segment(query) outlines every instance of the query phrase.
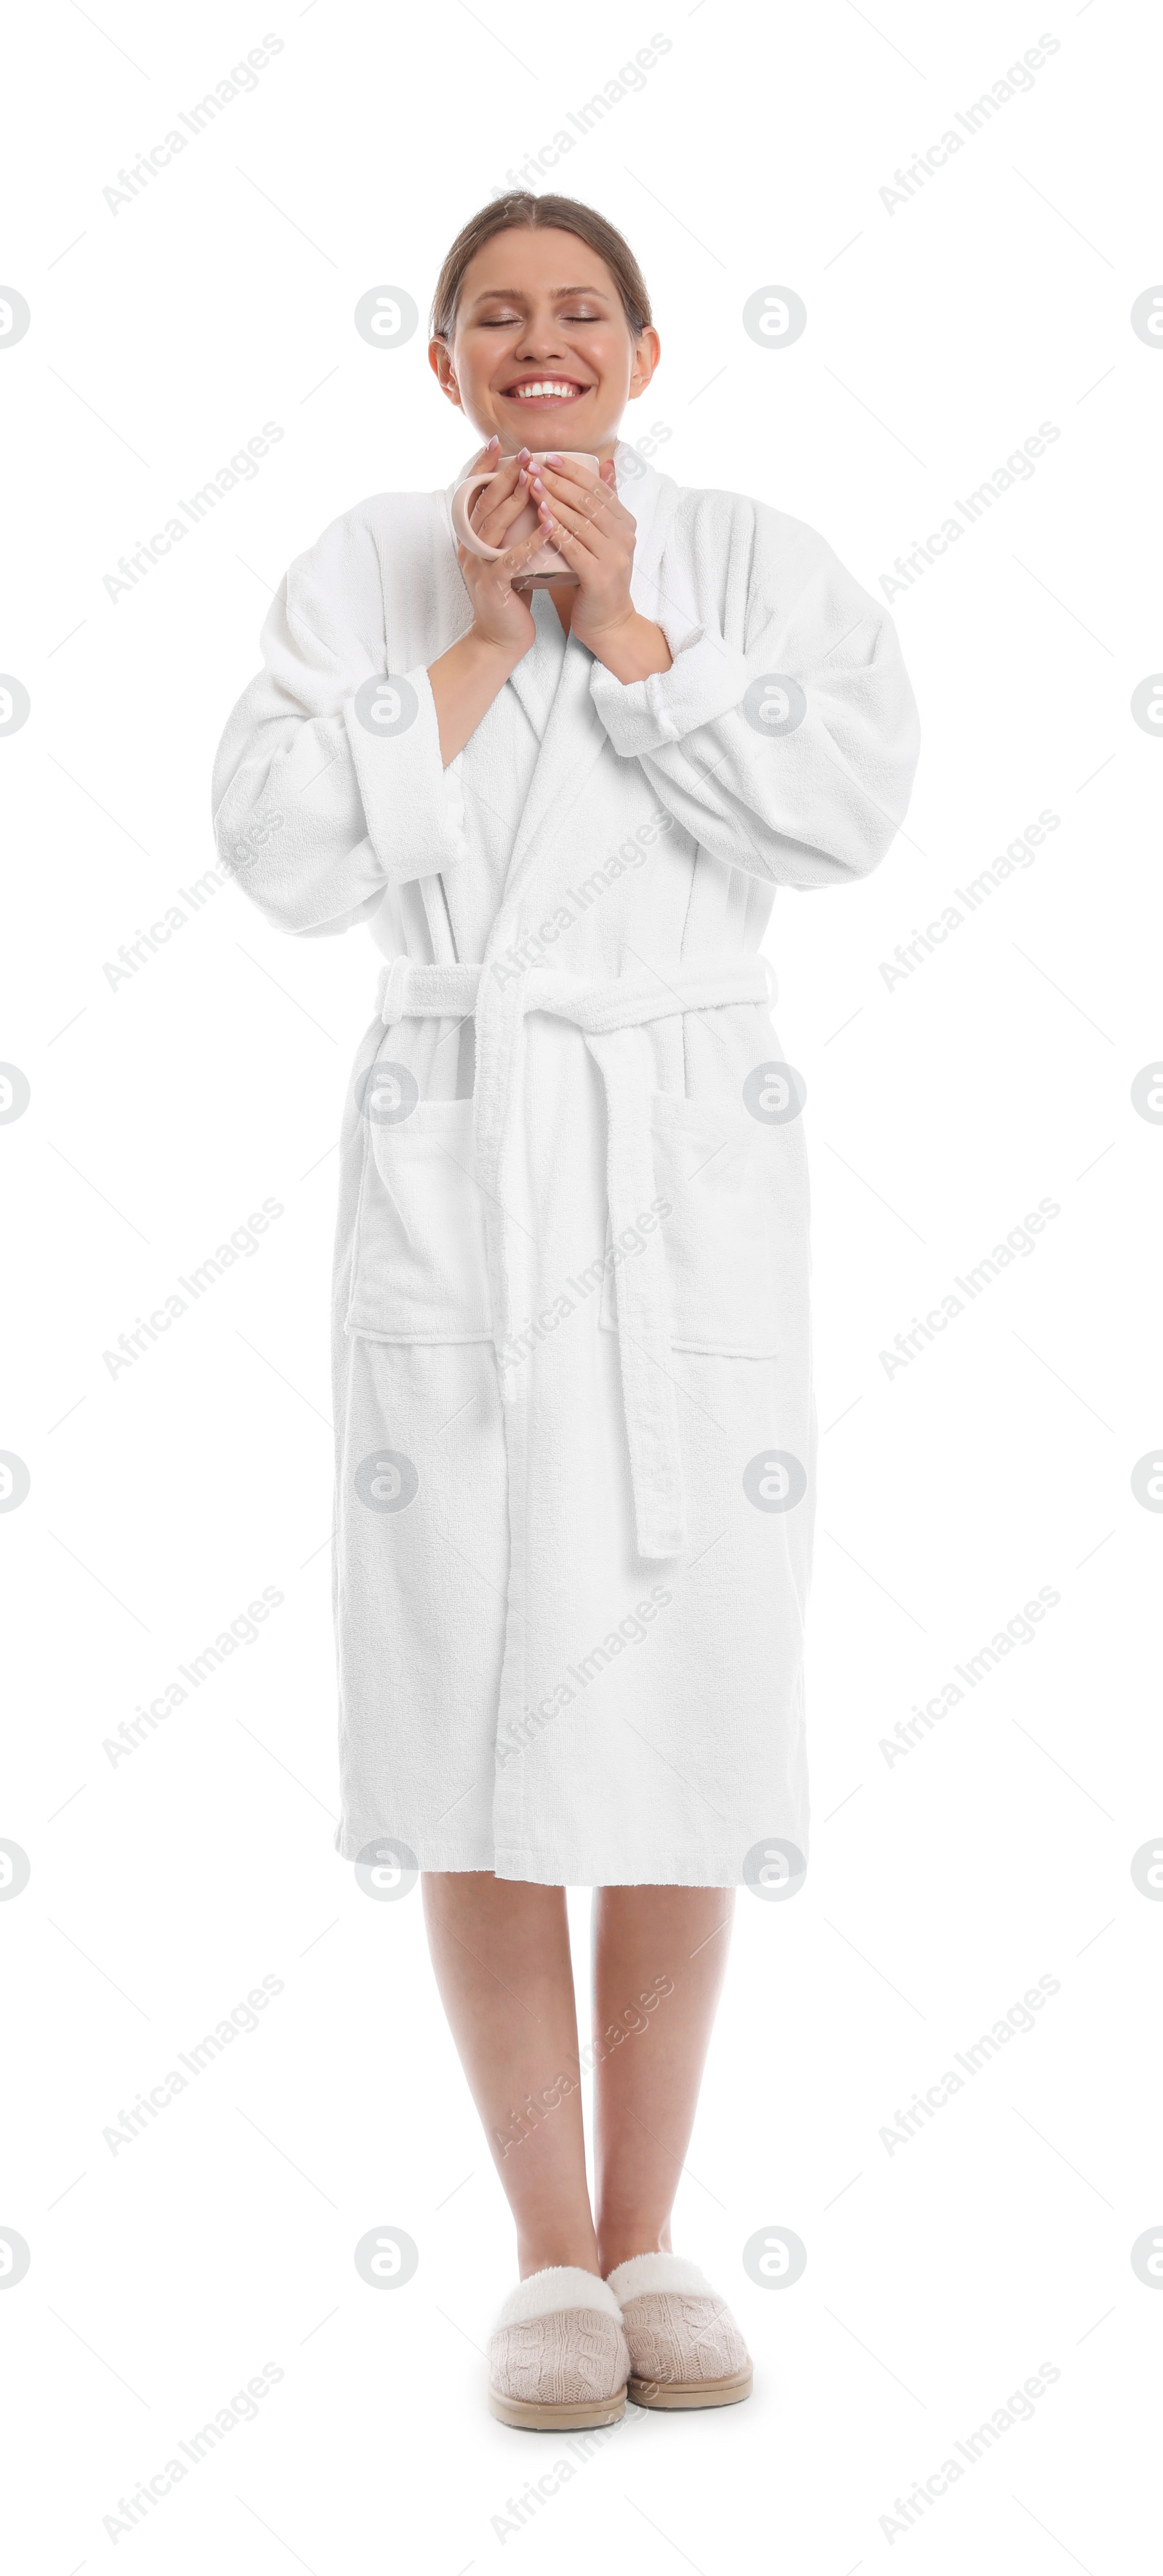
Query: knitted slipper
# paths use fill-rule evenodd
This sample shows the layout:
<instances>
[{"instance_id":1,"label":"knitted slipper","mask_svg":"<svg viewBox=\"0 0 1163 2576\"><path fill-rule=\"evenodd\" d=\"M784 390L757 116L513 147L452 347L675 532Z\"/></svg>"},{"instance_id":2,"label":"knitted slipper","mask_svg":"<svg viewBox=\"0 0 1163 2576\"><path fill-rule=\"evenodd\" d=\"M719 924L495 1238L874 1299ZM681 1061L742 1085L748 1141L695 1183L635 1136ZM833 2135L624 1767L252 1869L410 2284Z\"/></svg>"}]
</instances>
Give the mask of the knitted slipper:
<instances>
[{"instance_id":1,"label":"knitted slipper","mask_svg":"<svg viewBox=\"0 0 1163 2576\"><path fill-rule=\"evenodd\" d=\"M527 2277L505 2300L488 2344L490 2412L502 2422L520 2428L564 2432L613 2424L623 2417L630 2361L617 2298L601 2278L578 2267L554 2265Z\"/></svg>"},{"instance_id":2,"label":"knitted slipper","mask_svg":"<svg viewBox=\"0 0 1163 2576\"><path fill-rule=\"evenodd\" d=\"M738 2402L752 2393L752 2362L731 2312L696 2265L671 2253L655 2251L627 2260L609 2275L607 2286L617 2295L631 2360L627 2395L637 2405L661 2409L699 2408Z\"/></svg>"}]
</instances>

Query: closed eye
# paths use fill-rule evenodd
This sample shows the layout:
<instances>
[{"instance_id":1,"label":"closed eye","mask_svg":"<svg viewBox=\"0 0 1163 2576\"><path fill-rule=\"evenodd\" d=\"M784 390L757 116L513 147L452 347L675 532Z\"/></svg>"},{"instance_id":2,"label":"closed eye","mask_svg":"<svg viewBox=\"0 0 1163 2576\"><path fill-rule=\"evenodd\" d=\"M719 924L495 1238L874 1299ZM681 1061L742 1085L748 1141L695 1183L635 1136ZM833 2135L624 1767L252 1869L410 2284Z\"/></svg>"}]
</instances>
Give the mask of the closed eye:
<instances>
[{"instance_id":1,"label":"closed eye","mask_svg":"<svg viewBox=\"0 0 1163 2576\"><path fill-rule=\"evenodd\" d=\"M522 320L523 316L515 315L486 317L475 327L486 328L511 328ZM576 323L598 323L605 317L595 314L574 313L561 315L560 319Z\"/></svg>"}]
</instances>

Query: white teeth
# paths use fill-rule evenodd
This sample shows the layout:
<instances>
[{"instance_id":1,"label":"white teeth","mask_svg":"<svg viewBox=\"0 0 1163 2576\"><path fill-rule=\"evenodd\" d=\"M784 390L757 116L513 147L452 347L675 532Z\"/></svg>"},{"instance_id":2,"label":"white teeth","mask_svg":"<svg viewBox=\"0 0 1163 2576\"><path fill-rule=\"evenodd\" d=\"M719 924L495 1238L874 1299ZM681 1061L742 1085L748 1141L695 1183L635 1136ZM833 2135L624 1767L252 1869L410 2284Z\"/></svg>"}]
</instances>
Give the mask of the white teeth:
<instances>
[{"instance_id":1,"label":"white teeth","mask_svg":"<svg viewBox=\"0 0 1163 2576\"><path fill-rule=\"evenodd\" d=\"M576 389L572 386L551 380L531 383L514 388L515 397L519 399L543 398L551 396L568 399L574 397Z\"/></svg>"}]
</instances>

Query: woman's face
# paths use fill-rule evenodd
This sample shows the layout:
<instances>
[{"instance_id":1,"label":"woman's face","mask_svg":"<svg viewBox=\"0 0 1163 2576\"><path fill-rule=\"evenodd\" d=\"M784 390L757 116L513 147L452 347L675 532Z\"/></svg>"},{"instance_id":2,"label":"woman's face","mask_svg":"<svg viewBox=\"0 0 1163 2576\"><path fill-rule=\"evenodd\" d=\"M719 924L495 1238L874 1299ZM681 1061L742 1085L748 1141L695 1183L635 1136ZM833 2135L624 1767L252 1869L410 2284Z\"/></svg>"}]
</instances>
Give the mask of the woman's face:
<instances>
[{"instance_id":1,"label":"woman's face","mask_svg":"<svg viewBox=\"0 0 1163 2576\"><path fill-rule=\"evenodd\" d=\"M429 359L448 398L463 411L484 441L496 435L502 454L559 448L612 457L624 406L646 390L659 359L659 340L652 327L633 340L613 275L597 253L571 233L547 227L510 229L493 236L473 257L464 275L452 339L431 341Z\"/></svg>"}]
</instances>

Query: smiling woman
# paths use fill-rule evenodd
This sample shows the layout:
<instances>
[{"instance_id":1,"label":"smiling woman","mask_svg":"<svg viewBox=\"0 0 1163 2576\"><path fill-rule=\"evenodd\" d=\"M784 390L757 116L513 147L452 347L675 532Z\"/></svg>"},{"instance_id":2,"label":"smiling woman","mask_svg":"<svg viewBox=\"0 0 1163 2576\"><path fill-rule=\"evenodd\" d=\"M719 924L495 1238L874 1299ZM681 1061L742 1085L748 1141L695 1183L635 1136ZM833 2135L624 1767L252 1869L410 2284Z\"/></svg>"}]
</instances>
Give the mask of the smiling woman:
<instances>
[{"instance_id":1,"label":"smiling woman","mask_svg":"<svg viewBox=\"0 0 1163 2576\"><path fill-rule=\"evenodd\" d=\"M636 455L619 424L657 372L662 348L638 262L602 216L568 198L513 195L481 209L454 241L435 290L429 360L441 396L482 441L443 490L381 493L344 514L290 570L263 631L264 667L227 724L214 783L220 851L248 853L242 884L270 920L307 936L365 922L387 963L347 1096L335 1265L336 1581L344 1799L337 1847L368 1881L420 1872L437 1984L516 2224L520 2275L490 2340L490 2405L505 2424L545 2430L611 2425L626 2407L713 2408L747 2397L752 2365L730 2311L669 2237L740 1884L765 1898L797 1892L808 1850L803 1649L815 1481L803 1092L773 1029L763 942L776 889L841 886L875 867L905 813L917 749L916 712L891 621L814 531L758 498L681 486ZM594 1889L594 2027L665 1989L666 2018L595 2064L595 2203L589 2199L566 1887Z\"/></svg>"}]
</instances>

